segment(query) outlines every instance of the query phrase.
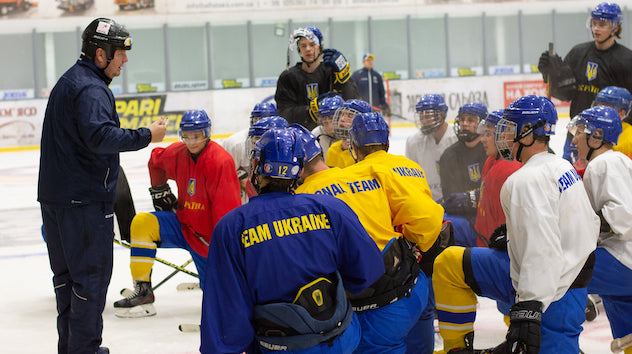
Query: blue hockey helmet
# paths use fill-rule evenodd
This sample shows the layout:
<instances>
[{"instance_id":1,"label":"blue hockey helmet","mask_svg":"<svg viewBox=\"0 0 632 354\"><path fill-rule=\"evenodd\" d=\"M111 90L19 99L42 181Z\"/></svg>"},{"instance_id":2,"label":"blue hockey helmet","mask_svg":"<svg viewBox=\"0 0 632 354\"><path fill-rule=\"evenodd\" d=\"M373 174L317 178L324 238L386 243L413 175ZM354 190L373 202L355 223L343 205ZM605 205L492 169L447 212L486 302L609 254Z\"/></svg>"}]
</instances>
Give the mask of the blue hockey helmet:
<instances>
[{"instance_id":1,"label":"blue hockey helmet","mask_svg":"<svg viewBox=\"0 0 632 354\"><path fill-rule=\"evenodd\" d=\"M591 12L590 19L602 20L606 21L610 21L612 25L613 30L621 21L622 16L622 12L620 7L617 3L612 3L602 2L595 7Z\"/></svg>"},{"instance_id":2,"label":"blue hockey helmet","mask_svg":"<svg viewBox=\"0 0 632 354\"><path fill-rule=\"evenodd\" d=\"M250 119L250 127L255 123L262 118L274 116L278 116L277 109L273 103L263 102L265 103L257 103L251 112Z\"/></svg>"},{"instance_id":3,"label":"blue hockey helmet","mask_svg":"<svg viewBox=\"0 0 632 354\"><path fill-rule=\"evenodd\" d=\"M479 123L478 132L478 134L483 134L485 126L490 126L494 128L495 128L497 124L502 118L504 113L504 109L499 109L501 110L496 110L488 113L486 117Z\"/></svg>"},{"instance_id":4,"label":"blue hockey helmet","mask_svg":"<svg viewBox=\"0 0 632 354\"><path fill-rule=\"evenodd\" d=\"M605 105L610 106L614 108L618 111L620 110L624 110L626 114L629 112L632 101L632 96L628 90L624 88L615 86L608 86L599 91L592 106L599 105Z\"/></svg>"},{"instance_id":5,"label":"blue hockey helmet","mask_svg":"<svg viewBox=\"0 0 632 354\"><path fill-rule=\"evenodd\" d=\"M295 30L290 37L289 42L289 46L290 50L298 49L298 43L301 38L305 38L309 40L322 48L323 42L323 37L321 31L317 27L313 26L309 26L305 27L302 27Z\"/></svg>"},{"instance_id":6,"label":"blue hockey helmet","mask_svg":"<svg viewBox=\"0 0 632 354\"><path fill-rule=\"evenodd\" d=\"M273 116L267 117L261 119L252 125L249 129L248 136L252 138L258 138L262 136L265 132L273 128L282 129L288 127L288 122L283 118L279 116Z\"/></svg>"},{"instance_id":7,"label":"blue hockey helmet","mask_svg":"<svg viewBox=\"0 0 632 354\"><path fill-rule=\"evenodd\" d=\"M350 140L355 146L360 147L368 145L381 144L389 144L389 126L379 112L370 112L368 113L358 113L353 119L351 127L349 131Z\"/></svg>"},{"instance_id":8,"label":"blue hockey helmet","mask_svg":"<svg viewBox=\"0 0 632 354\"><path fill-rule=\"evenodd\" d=\"M254 161L253 177L260 175L264 175L274 178L294 180L298 179L300 171L302 167L302 160L304 156L304 150L292 129L278 129L274 128L269 130L262 135L260 140L255 143L252 157Z\"/></svg>"},{"instance_id":9,"label":"blue hockey helmet","mask_svg":"<svg viewBox=\"0 0 632 354\"><path fill-rule=\"evenodd\" d=\"M460 107L454 126L455 133L460 141L466 142L470 142L474 140L478 137L477 129L479 124L487 115L487 109L486 105L480 102L469 102ZM463 114L468 114L479 117L473 130L461 129L464 122Z\"/></svg>"},{"instance_id":10,"label":"blue hockey helmet","mask_svg":"<svg viewBox=\"0 0 632 354\"><path fill-rule=\"evenodd\" d=\"M370 104L360 99L351 99L344 102L336 111L333 118L334 136L336 140L347 139L348 137L349 129L355 116L361 113L367 113L372 112L372 108Z\"/></svg>"},{"instance_id":11,"label":"blue hockey helmet","mask_svg":"<svg viewBox=\"0 0 632 354\"><path fill-rule=\"evenodd\" d=\"M528 95L520 98L511 103L505 110L502 119L497 123L495 135L495 142L500 154L502 158L509 161L513 161L513 143L517 142L523 138L532 134L535 136L550 136L555 134L555 126L558 119L555 107L551 100L545 97L533 95ZM521 143L517 156L520 162L520 151L525 146Z\"/></svg>"},{"instance_id":12,"label":"blue hockey helmet","mask_svg":"<svg viewBox=\"0 0 632 354\"><path fill-rule=\"evenodd\" d=\"M294 123L289 125L289 129L293 130L296 136L304 151L304 164L310 161L322 152L322 148L319 143L317 137L311 133L308 129L299 124Z\"/></svg>"},{"instance_id":13,"label":"blue hockey helmet","mask_svg":"<svg viewBox=\"0 0 632 354\"><path fill-rule=\"evenodd\" d=\"M345 100L338 94L333 95L329 95L322 98L318 100L318 114L319 118L329 117L334 115L335 111L340 107L341 107Z\"/></svg>"},{"instance_id":14,"label":"blue hockey helmet","mask_svg":"<svg viewBox=\"0 0 632 354\"><path fill-rule=\"evenodd\" d=\"M438 94L426 94L417 103L415 107L416 113L415 123L421 130L424 135L428 135L432 133L444 123L448 107L442 95Z\"/></svg>"},{"instance_id":15,"label":"blue hockey helmet","mask_svg":"<svg viewBox=\"0 0 632 354\"><path fill-rule=\"evenodd\" d=\"M574 136L579 126L583 125L583 132L596 139L617 144L620 135L622 131L622 125L620 117L617 111L613 108L606 106L594 106L583 111L577 116L572 119L568 126L568 129Z\"/></svg>"},{"instance_id":16,"label":"blue hockey helmet","mask_svg":"<svg viewBox=\"0 0 632 354\"><path fill-rule=\"evenodd\" d=\"M210 120L207 114L204 110L189 110L184 113L181 118L179 126L179 136L182 141L184 141L182 134L184 132L199 131L203 131L207 139L209 139L212 125Z\"/></svg>"}]
</instances>

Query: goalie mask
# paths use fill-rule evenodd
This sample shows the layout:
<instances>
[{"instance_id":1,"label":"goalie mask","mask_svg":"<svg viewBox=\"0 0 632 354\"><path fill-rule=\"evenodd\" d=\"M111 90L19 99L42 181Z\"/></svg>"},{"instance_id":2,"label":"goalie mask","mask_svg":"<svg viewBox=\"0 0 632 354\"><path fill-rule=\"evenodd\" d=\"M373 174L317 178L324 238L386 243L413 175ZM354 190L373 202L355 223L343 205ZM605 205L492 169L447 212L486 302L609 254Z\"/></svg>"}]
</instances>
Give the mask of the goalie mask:
<instances>
[{"instance_id":1,"label":"goalie mask","mask_svg":"<svg viewBox=\"0 0 632 354\"><path fill-rule=\"evenodd\" d=\"M497 123L495 134L495 143L501 157L505 160L510 161L514 161L514 149L515 143L519 144L515 159L521 161L521 151L526 146L531 146L535 141L528 145L518 142L522 139L530 135L536 136L550 136L555 134L555 127L558 118L555 107L551 100L545 97L533 95L529 95L520 98L511 103L505 110L502 119Z\"/></svg>"}]
</instances>

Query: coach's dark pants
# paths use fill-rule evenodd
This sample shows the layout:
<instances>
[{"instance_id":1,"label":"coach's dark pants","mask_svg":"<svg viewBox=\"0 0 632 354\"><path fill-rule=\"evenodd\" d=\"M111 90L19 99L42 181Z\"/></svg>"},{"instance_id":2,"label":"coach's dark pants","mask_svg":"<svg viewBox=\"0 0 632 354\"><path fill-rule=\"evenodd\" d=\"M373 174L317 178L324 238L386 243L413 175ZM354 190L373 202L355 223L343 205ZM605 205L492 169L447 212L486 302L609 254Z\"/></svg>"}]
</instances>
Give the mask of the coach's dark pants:
<instances>
[{"instance_id":1,"label":"coach's dark pants","mask_svg":"<svg viewBox=\"0 0 632 354\"><path fill-rule=\"evenodd\" d=\"M105 304L107 289L111 278L113 261L113 208L111 203L96 202L68 208L61 208L41 203L42 217L51 267L58 311L57 326L59 336L58 353L96 353L102 341L102 329L103 325L102 314Z\"/></svg>"}]
</instances>

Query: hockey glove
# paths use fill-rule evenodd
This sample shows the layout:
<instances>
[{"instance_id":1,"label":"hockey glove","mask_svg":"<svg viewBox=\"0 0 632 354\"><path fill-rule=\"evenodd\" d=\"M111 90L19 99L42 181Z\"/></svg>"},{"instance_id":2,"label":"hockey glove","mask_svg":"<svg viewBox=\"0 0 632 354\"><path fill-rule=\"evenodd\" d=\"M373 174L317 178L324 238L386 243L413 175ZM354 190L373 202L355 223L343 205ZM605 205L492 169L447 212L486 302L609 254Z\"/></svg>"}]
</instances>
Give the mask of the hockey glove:
<instances>
[{"instance_id":1,"label":"hockey glove","mask_svg":"<svg viewBox=\"0 0 632 354\"><path fill-rule=\"evenodd\" d=\"M546 83L548 82L548 78L552 75L557 71L559 71L563 64L561 57L557 54L551 55L546 51L541 54L538 64L538 69L542 74L544 82Z\"/></svg>"},{"instance_id":2,"label":"hockey glove","mask_svg":"<svg viewBox=\"0 0 632 354\"><path fill-rule=\"evenodd\" d=\"M149 190L151 195L155 210L158 211L174 211L177 207L177 198L172 192L169 185L165 183L166 184L150 187Z\"/></svg>"},{"instance_id":3,"label":"hockey glove","mask_svg":"<svg viewBox=\"0 0 632 354\"><path fill-rule=\"evenodd\" d=\"M308 110L310 118L315 122L317 123L319 122L318 113L318 98L316 97L310 101L309 110Z\"/></svg>"},{"instance_id":4,"label":"hockey glove","mask_svg":"<svg viewBox=\"0 0 632 354\"><path fill-rule=\"evenodd\" d=\"M538 354L542 342L541 332L542 303L538 301L523 301L517 303L510 308L510 325L506 336L507 346L510 353L515 354L521 353L528 354Z\"/></svg>"},{"instance_id":5,"label":"hockey glove","mask_svg":"<svg viewBox=\"0 0 632 354\"><path fill-rule=\"evenodd\" d=\"M504 223L497 227L494 231L490 237L489 242L489 248L504 252L507 252L507 231L506 224Z\"/></svg>"},{"instance_id":6,"label":"hockey glove","mask_svg":"<svg viewBox=\"0 0 632 354\"><path fill-rule=\"evenodd\" d=\"M349 63L343 55L343 54L338 51L334 49L324 49L323 52L323 60L324 64L332 68L334 72L335 76L335 83L343 84L347 82L351 76Z\"/></svg>"},{"instance_id":7,"label":"hockey glove","mask_svg":"<svg viewBox=\"0 0 632 354\"><path fill-rule=\"evenodd\" d=\"M454 193L449 195L444 201L443 205L446 213L453 215L472 216L476 216L476 212L479 190L473 190L468 192L462 193Z\"/></svg>"}]
</instances>

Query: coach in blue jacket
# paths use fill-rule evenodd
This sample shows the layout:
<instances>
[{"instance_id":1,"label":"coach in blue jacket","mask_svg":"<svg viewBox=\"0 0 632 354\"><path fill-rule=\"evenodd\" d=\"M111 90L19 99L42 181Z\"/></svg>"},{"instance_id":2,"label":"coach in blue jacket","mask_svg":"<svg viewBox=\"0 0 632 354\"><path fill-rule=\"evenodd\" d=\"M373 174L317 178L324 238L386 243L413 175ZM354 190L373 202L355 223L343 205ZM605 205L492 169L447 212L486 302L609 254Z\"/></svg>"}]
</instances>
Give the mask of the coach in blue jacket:
<instances>
[{"instance_id":1,"label":"coach in blue jacket","mask_svg":"<svg viewBox=\"0 0 632 354\"><path fill-rule=\"evenodd\" d=\"M40 202L57 304L58 353L108 353L107 348L100 347L102 336L102 314L112 271L113 235L113 205L119 168L119 152L138 150L147 146L151 142L161 142L166 132L166 122L162 119L153 123L149 128L121 129L113 95L108 86L113 78L120 75L122 67L127 60L126 51L131 49L131 39L126 29L110 19L98 18L88 25L82 34L82 56L59 80L51 92L43 124L38 190L38 201Z\"/></svg>"},{"instance_id":2,"label":"coach in blue jacket","mask_svg":"<svg viewBox=\"0 0 632 354\"><path fill-rule=\"evenodd\" d=\"M385 95L385 90L382 76L377 71L373 70L374 58L373 54L368 53L363 56L363 68L358 70L353 73L352 78L357 84L360 95L361 98L372 106L381 110L383 114L389 114L389 107Z\"/></svg>"}]
</instances>

